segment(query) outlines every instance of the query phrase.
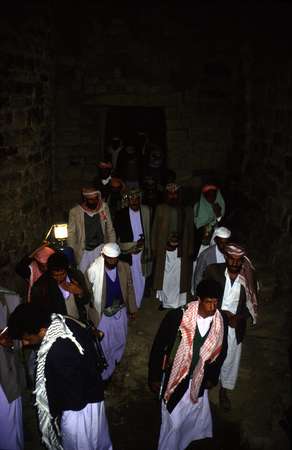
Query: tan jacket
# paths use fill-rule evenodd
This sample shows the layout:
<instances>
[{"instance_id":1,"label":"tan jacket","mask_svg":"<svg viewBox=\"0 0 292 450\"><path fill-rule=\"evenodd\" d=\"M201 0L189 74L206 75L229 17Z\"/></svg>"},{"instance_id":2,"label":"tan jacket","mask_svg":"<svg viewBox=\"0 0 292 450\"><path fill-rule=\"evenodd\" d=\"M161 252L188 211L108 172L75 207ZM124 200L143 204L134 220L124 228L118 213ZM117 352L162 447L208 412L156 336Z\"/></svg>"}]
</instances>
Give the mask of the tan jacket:
<instances>
[{"instance_id":1,"label":"tan jacket","mask_svg":"<svg viewBox=\"0 0 292 450\"><path fill-rule=\"evenodd\" d=\"M170 207L166 204L159 204L156 209L152 230L151 238L152 254L155 259L155 269L153 275L153 288L156 290L161 290L163 286L167 241L169 237L170 228ZM192 256L194 244L194 237L193 214L192 208L188 207L179 207L178 222L178 226L180 230L180 244L178 248L178 255L181 259L180 292L190 292L191 284L192 267L193 265Z\"/></svg>"},{"instance_id":2,"label":"tan jacket","mask_svg":"<svg viewBox=\"0 0 292 450\"><path fill-rule=\"evenodd\" d=\"M117 267L118 276L119 276L120 285L123 297L128 313L133 313L137 312L137 308L135 295L132 278L130 266L126 262L119 261ZM100 317L98 317L98 314L94 307L91 305L88 311L88 316L93 322L97 326L100 320ZM103 311L105 307L106 301L106 276L104 272L103 286L102 293L102 301L101 311Z\"/></svg>"},{"instance_id":3,"label":"tan jacket","mask_svg":"<svg viewBox=\"0 0 292 450\"><path fill-rule=\"evenodd\" d=\"M84 212L80 205L77 205L69 211L68 238L67 240L68 246L72 247L74 251L76 262L78 264L80 263L85 246L85 233L84 216ZM104 243L112 242L116 242L116 237L111 218L110 212L107 204L103 202L101 207L99 211L98 211L100 218L101 225L104 237Z\"/></svg>"}]
</instances>

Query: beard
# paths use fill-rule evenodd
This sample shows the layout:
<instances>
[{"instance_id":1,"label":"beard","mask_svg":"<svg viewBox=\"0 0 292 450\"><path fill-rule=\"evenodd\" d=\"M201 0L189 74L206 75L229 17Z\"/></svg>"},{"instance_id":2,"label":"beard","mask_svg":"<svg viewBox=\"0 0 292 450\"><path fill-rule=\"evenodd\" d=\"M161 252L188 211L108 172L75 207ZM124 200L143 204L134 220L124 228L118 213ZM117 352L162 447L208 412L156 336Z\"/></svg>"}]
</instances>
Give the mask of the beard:
<instances>
[{"instance_id":1,"label":"beard","mask_svg":"<svg viewBox=\"0 0 292 450\"><path fill-rule=\"evenodd\" d=\"M89 209L93 210L97 209L98 203L93 203L95 204L90 203L86 203L86 205Z\"/></svg>"}]
</instances>

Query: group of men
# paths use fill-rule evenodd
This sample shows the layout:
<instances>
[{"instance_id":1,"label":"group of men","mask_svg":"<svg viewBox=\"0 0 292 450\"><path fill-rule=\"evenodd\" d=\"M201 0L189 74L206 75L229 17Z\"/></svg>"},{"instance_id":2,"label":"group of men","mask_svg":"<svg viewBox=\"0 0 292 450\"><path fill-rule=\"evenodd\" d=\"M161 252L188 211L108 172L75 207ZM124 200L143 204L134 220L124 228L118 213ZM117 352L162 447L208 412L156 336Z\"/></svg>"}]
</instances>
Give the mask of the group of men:
<instances>
[{"instance_id":1,"label":"group of men","mask_svg":"<svg viewBox=\"0 0 292 450\"><path fill-rule=\"evenodd\" d=\"M146 288L151 286L159 310L169 310L162 321L154 341L149 360L149 386L161 399L162 419L158 449L184 450L191 441L212 436L212 422L208 398L208 389L220 382L219 396L220 406L226 411L230 411L231 403L227 392L235 387L238 374L242 344L247 320L250 316L255 324L257 316L257 286L254 269L243 247L230 241L231 231L224 226L225 203L218 187L212 184L203 186L199 200L193 207L181 205L179 186L173 182L165 186L163 201L153 209L142 203L142 192L135 183L119 180L113 183L110 162L100 163L102 176L95 184L82 188L82 201L70 210L69 215L67 248L60 252L45 244L21 261L15 270L27 281L28 289L27 301L6 314L7 329L3 320L0 342L5 355L15 352L17 339L32 348L28 364L29 373L36 387L36 403L43 442L49 448L70 450L83 448L108 450L112 448L104 406L104 383L110 380L125 350L129 320L134 319L141 306ZM9 443L3 449L22 449L21 437L16 426L13 431L0 439L9 441L14 434L13 448ZM12 404L4 388L0 392L0 423ZM109 198L118 192L123 194L122 201L110 203ZM6 385L0 371L0 387ZM10 398L19 399L19 390Z\"/></svg>"}]
</instances>

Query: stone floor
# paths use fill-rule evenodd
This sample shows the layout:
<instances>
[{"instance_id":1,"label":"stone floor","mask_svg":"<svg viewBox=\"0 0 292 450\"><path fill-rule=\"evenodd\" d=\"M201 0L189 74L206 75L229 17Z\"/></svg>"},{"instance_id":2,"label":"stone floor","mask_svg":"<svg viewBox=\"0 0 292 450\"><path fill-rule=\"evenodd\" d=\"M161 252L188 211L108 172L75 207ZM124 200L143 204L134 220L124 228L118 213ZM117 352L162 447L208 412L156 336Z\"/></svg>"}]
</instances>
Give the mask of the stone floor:
<instances>
[{"instance_id":1,"label":"stone floor","mask_svg":"<svg viewBox=\"0 0 292 450\"><path fill-rule=\"evenodd\" d=\"M288 325L291 321L290 294L286 289L279 289L275 280L266 267L258 265L259 277L262 286L258 325L248 328L244 344L238 384L231 396L233 408L230 413L222 413L218 406L218 387L209 392L214 420L214 438L194 443L189 446L189 450L240 450L285 450L290 448L288 436L279 423L291 401L290 378L288 355L289 338ZM155 450L159 431L159 405L157 400L147 387L147 367L148 357L154 335L165 312L157 311L157 301L147 297L144 302L136 320L130 323L127 348L123 359L118 367L106 392L106 404L114 450ZM36 424L35 413L31 405L31 399L28 393L25 400L24 418L26 438L26 450L41 450Z\"/></svg>"}]
</instances>

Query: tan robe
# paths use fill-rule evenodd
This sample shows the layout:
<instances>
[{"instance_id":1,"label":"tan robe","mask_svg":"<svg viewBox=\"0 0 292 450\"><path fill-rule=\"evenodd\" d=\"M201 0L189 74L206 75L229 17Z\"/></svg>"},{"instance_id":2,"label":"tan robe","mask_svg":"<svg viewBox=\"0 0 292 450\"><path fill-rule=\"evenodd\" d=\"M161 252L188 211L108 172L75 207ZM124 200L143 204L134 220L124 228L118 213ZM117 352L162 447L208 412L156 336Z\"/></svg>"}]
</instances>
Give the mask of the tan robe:
<instances>
[{"instance_id":1,"label":"tan robe","mask_svg":"<svg viewBox=\"0 0 292 450\"><path fill-rule=\"evenodd\" d=\"M155 258L155 264L153 280L153 288L156 290L162 290L163 284L164 273L167 241L171 231L171 223L170 219L171 211L171 207L165 203L157 206L153 223L151 240L153 257ZM192 209L188 207L179 208L178 217L178 226L179 234L182 236L178 250L178 257L181 257L181 267L180 288L180 292L189 292L191 286L192 264L193 263L192 259L194 244L194 236L193 213Z\"/></svg>"}]
</instances>

